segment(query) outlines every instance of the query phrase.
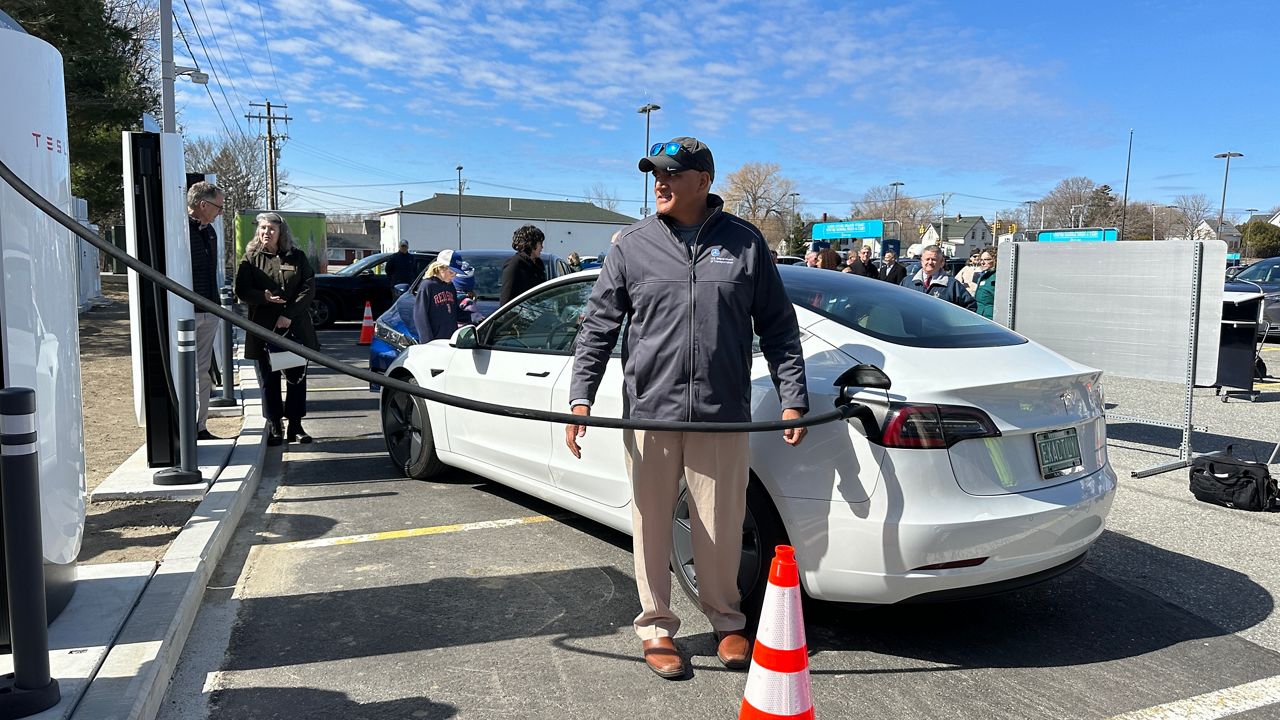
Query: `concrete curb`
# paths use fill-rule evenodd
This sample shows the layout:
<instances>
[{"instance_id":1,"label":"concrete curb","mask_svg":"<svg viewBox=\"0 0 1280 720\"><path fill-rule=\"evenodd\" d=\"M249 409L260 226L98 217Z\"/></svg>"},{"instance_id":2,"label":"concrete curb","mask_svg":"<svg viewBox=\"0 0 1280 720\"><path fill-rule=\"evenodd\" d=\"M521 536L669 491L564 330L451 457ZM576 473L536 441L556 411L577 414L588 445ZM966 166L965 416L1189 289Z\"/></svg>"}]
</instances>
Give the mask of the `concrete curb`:
<instances>
[{"instance_id":1,"label":"concrete curb","mask_svg":"<svg viewBox=\"0 0 1280 720\"><path fill-rule=\"evenodd\" d=\"M240 360L241 384L244 394L244 426L225 468L166 553L72 715L72 720L153 720L157 714L204 595L205 588L260 481L266 452L265 423L261 411L261 396L251 361Z\"/></svg>"}]
</instances>

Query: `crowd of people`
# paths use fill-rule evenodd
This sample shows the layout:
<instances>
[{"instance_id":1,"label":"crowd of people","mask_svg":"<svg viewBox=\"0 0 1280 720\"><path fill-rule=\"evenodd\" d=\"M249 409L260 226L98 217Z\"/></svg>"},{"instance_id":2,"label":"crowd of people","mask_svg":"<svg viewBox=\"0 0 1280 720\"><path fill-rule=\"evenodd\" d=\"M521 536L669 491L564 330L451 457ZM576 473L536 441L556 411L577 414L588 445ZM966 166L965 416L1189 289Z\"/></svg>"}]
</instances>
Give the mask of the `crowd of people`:
<instances>
[{"instance_id":1,"label":"crowd of people","mask_svg":"<svg viewBox=\"0 0 1280 720\"><path fill-rule=\"evenodd\" d=\"M804 257L804 266L834 270L884 281L926 293L973 311L988 319L992 319L995 295L997 250L993 247L986 247L971 254L966 265L953 276L946 269L946 256L938 245L927 246L921 252L918 269L913 272L897 261L897 254L893 250L886 251L878 265L872 260L870 245L862 245L856 254L851 253L847 261L841 259L839 253L829 247L809 250Z\"/></svg>"}]
</instances>

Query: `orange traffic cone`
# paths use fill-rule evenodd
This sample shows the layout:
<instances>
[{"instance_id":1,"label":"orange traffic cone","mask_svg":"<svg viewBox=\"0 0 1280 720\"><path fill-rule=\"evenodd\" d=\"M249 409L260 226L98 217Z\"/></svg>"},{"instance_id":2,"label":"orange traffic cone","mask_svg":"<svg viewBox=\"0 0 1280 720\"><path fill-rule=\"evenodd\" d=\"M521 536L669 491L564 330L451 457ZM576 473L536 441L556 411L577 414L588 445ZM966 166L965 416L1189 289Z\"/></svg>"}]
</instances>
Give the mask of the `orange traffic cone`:
<instances>
[{"instance_id":1,"label":"orange traffic cone","mask_svg":"<svg viewBox=\"0 0 1280 720\"><path fill-rule=\"evenodd\" d=\"M798 573L793 546L779 545L772 563L748 677L738 720L776 720L782 718L801 720L814 719Z\"/></svg>"},{"instance_id":2,"label":"orange traffic cone","mask_svg":"<svg viewBox=\"0 0 1280 720\"><path fill-rule=\"evenodd\" d=\"M358 341L358 345L371 345L374 335L374 321L372 313L371 302L366 300L363 317L361 332Z\"/></svg>"}]
</instances>

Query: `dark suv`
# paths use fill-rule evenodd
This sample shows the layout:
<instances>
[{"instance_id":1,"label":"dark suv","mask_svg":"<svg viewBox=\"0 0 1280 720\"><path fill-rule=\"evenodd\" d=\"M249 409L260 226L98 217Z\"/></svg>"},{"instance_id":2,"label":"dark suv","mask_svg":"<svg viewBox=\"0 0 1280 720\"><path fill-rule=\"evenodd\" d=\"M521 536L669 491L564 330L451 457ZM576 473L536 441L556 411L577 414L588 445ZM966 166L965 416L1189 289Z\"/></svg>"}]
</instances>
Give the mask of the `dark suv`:
<instances>
[{"instance_id":1,"label":"dark suv","mask_svg":"<svg viewBox=\"0 0 1280 720\"><path fill-rule=\"evenodd\" d=\"M377 317L392 305L395 295L390 278L385 274L385 264L394 253L379 253L363 259L334 273L316 275L316 293L311 310L313 323L316 328L326 327L338 321L362 320L365 301L371 302L373 317ZM415 276L420 276L437 254L435 251L409 253L415 259Z\"/></svg>"}]
</instances>

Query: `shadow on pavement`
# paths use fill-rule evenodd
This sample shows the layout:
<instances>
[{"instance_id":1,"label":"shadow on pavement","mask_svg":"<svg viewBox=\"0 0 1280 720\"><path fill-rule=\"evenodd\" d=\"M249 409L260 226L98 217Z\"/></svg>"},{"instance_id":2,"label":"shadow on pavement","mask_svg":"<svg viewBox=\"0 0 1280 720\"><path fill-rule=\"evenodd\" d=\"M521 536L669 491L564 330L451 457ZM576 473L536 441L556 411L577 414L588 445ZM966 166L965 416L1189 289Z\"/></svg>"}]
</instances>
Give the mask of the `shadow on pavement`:
<instances>
[{"instance_id":1,"label":"shadow on pavement","mask_svg":"<svg viewBox=\"0 0 1280 720\"><path fill-rule=\"evenodd\" d=\"M416 720L447 720L457 716L457 708L451 704L434 702L427 698L410 698L362 703L353 700L345 693L319 689L303 688L248 687L214 690L210 697L210 711L216 716L242 718L277 717L340 718L344 720L386 720L394 718L412 718Z\"/></svg>"},{"instance_id":2,"label":"shadow on pavement","mask_svg":"<svg viewBox=\"0 0 1280 720\"><path fill-rule=\"evenodd\" d=\"M242 600L225 670L236 671L381 656L539 636L579 637L610 636L631 623L638 601L633 580L610 565L557 571L481 577L444 577L420 583Z\"/></svg>"},{"instance_id":3,"label":"shadow on pavement","mask_svg":"<svg viewBox=\"0 0 1280 720\"><path fill-rule=\"evenodd\" d=\"M841 612L837 604L817 603L807 625L810 653L853 649L941 664L957 668L1027 668L1083 665L1136 657L1191 641L1230 636L1267 618L1275 606L1271 593L1240 573L1109 532L1095 545L1093 562L1106 567L1142 567L1146 573L1184 578L1216 596L1205 601L1231 608L1229 627L1221 627L1141 589L1091 571L1089 563L1048 582L1010 594L960 602L925 605L902 605ZM847 671L857 674L912 671L897 667Z\"/></svg>"},{"instance_id":4,"label":"shadow on pavement","mask_svg":"<svg viewBox=\"0 0 1280 720\"><path fill-rule=\"evenodd\" d=\"M1192 451L1198 453L1222 451L1230 444L1234 444L1234 454L1239 458L1252 459L1256 456L1259 461L1265 462L1275 447L1278 437L1255 439L1200 432L1194 432L1192 436ZM1107 426L1107 440L1149 445L1176 450L1182 445L1182 431L1178 429L1121 422L1109 422ZM1260 432L1278 432L1275 426L1255 428Z\"/></svg>"}]
</instances>

